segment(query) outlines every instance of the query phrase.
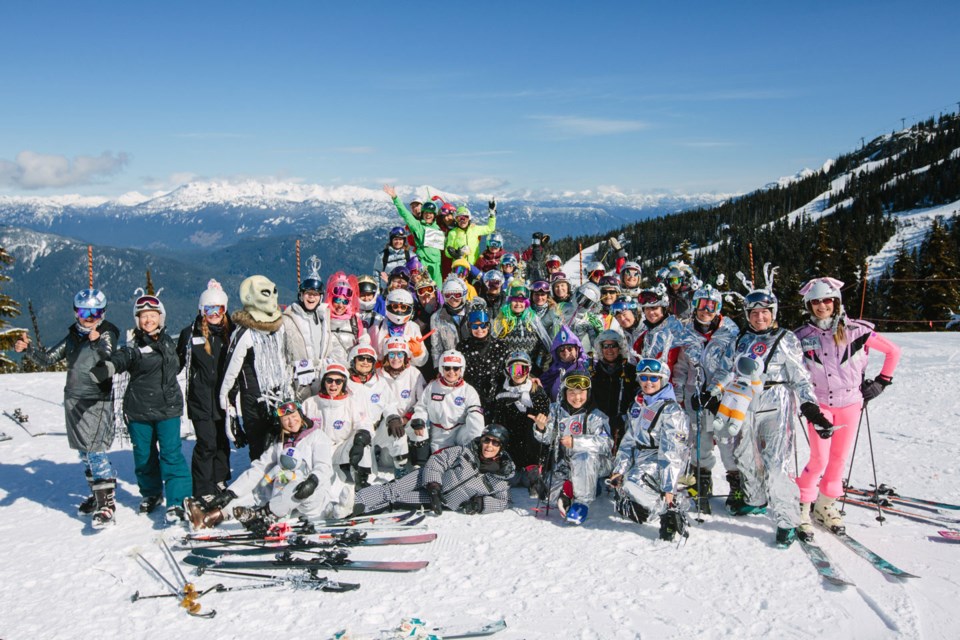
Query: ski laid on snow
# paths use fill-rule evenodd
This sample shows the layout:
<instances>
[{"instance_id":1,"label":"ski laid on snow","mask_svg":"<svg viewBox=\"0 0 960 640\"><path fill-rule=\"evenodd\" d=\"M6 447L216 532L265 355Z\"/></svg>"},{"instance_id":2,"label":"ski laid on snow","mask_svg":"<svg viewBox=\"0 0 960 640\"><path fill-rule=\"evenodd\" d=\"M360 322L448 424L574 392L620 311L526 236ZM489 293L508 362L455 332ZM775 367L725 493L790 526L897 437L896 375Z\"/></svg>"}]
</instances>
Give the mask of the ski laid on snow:
<instances>
[{"instance_id":1,"label":"ski laid on snow","mask_svg":"<svg viewBox=\"0 0 960 640\"><path fill-rule=\"evenodd\" d=\"M878 491L867 489L851 487L846 488L846 492L856 495L871 498L873 501L878 495L881 500L887 500L893 503L939 511L960 510L960 505L953 504L932 500L903 496L897 494L894 488L881 484Z\"/></svg>"},{"instance_id":2,"label":"ski laid on snow","mask_svg":"<svg viewBox=\"0 0 960 640\"><path fill-rule=\"evenodd\" d=\"M941 537L953 542L960 542L960 531L950 530L940 530L936 532L941 536Z\"/></svg>"},{"instance_id":3,"label":"ski laid on snow","mask_svg":"<svg viewBox=\"0 0 960 640\"><path fill-rule=\"evenodd\" d=\"M438 639L449 640L490 636L506 629L506 621L501 619L475 627L457 626L431 627L418 618L406 618L396 629L359 632L346 629L332 635L331 640L393 640L397 638L424 638L428 640L434 640Z\"/></svg>"},{"instance_id":4,"label":"ski laid on snow","mask_svg":"<svg viewBox=\"0 0 960 640\"><path fill-rule=\"evenodd\" d=\"M217 560L196 555L188 555L183 561L189 565L213 569L242 570L286 569L332 570L380 571L385 572L415 572L428 566L429 561L369 561L349 560L346 553L330 552L320 556L311 558L298 558L289 553L282 553L272 560L232 561Z\"/></svg>"},{"instance_id":5,"label":"ski laid on snow","mask_svg":"<svg viewBox=\"0 0 960 640\"><path fill-rule=\"evenodd\" d=\"M3 415L7 417L19 426L32 437L36 437L46 435L46 432L42 431L35 431L28 427L29 418L18 408L12 414L8 412L3 412Z\"/></svg>"},{"instance_id":6,"label":"ski laid on snow","mask_svg":"<svg viewBox=\"0 0 960 640\"><path fill-rule=\"evenodd\" d=\"M241 541L213 546L192 548L192 552L196 555L204 557L219 557L225 555L241 555L246 556L262 554L289 552L322 553L338 547L404 545L426 544L437 538L437 533L426 533L420 535L370 538L354 536L348 538L338 537L328 541L295 540L280 544L259 544Z\"/></svg>"},{"instance_id":7,"label":"ski laid on snow","mask_svg":"<svg viewBox=\"0 0 960 640\"><path fill-rule=\"evenodd\" d=\"M822 578L831 584L844 587L849 586L855 586L853 582L844 577L830 561L827 555L819 545L798 539L800 546L808 557Z\"/></svg>"},{"instance_id":8,"label":"ski laid on snow","mask_svg":"<svg viewBox=\"0 0 960 640\"><path fill-rule=\"evenodd\" d=\"M857 499L849 496L845 498L843 497L837 499L845 503L861 507L875 511L878 507L885 513L893 514L919 522L941 526L945 524L951 525L960 524L960 519L944 517L936 514L920 513L910 511L896 507Z\"/></svg>"},{"instance_id":9,"label":"ski laid on snow","mask_svg":"<svg viewBox=\"0 0 960 640\"><path fill-rule=\"evenodd\" d=\"M349 530L362 530L366 531L375 530L404 530L415 527L421 523L426 516L422 514L418 515L413 510L400 514L396 514L393 518L380 520L373 524L365 524L365 522L329 527L325 524L311 525L300 523L289 524L285 526L275 525L265 537L246 532L230 534L202 533L191 533L183 538L183 542L199 541L208 542L231 541L264 541L281 542L289 538L307 535L317 535L321 537L330 537ZM323 526L327 528L317 529L316 526Z\"/></svg>"},{"instance_id":10,"label":"ski laid on snow","mask_svg":"<svg viewBox=\"0 0 960 640\"><path fill-rule=\"evenodd\" d=\"M875 568L882 573L899 578L915 578L920 577L902 570L891 563L861 543L844 532L838 533L821 526L822 530L829 533L840 541L847 547L859 556L866 560Z\"/></svg>"}]
</instances>

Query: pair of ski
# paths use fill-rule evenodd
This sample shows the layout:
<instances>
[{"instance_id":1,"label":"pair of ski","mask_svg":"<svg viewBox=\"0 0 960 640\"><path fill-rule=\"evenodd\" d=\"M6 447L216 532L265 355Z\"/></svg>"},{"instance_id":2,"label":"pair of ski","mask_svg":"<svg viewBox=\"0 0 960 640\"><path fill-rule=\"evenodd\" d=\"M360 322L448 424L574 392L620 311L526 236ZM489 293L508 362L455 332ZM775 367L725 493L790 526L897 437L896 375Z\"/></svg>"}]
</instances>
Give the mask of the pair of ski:
<instances>
[{"instance_id":1,"label":"pair of ski","mask_svg":"<svg viewBox=\"0 0 960 640\"><path fill-rule=\"evenodd\" d=\"M502 619L487 623L476 627L462 626L430 627L417 618L410 618L404 620L397 629L360 632L355 632L351 630L343 630L335 633L330 640L393 640L397 638L440 638L448 640L489 636L506 629L506 621Z\"/></svg>"},{"instance_id":2,"label":"pair of ski","mask_svg":"<svg viewBox=\"0 0 960 640\"><path fill-rule=\"evenodd\" d=\"M865 489L853 487L846 487L846 493L871 498L878 497L892 504L898 504L926 510L939 512L960 511L960 505L951 504L940 501L913 497L903 496L896 492L895 488L889 486L881 483L877 489Z\"/></svg>"},{"instance_id":3,"label":"pair of ski","mask_svg":"<svg viewBox=\"0 0 960 640\"><path fill-rule=\"evenodd\" d=\"M864 559L880 572L887 576L904 579L918 577L897 567L855 539L845 532L837 532L821 526L820 531L829 533L857 555ZM817 571L827 582L839 586L854 586L854 583L841 574L831 562L825 551L816 543L799 540L802 549L810 559Z\"/></svg>"},{"instance_id":4,"label":"pair of ski","mask_svg":"<svg viewBox=\"0 0 960 640\"><path fill-rule=\"evenodd\" d=\"M302 521L277 523L271 527L266 537L247 532L231 534L203 533L191 533L184 537L185 542L198 541L209 542L232 541L258 541L281 542L290 538L296 538L305 535L313 535L323 538L332 536L347 530L361 529L368 530L409 530L420 524L427 517L421 512L412 510L396 514L381 514L359 518L325 521L317 523L306 523Z\"/></svg>"},{"instance_id":5,"label":"pair of ski","mask_svg":"<svg viewBox=\"0 0 960 640\"><path fill-rule=\"evenodd\" d=\"M191 548L199 555L217 556L222 555L251 555L284 552L310 552L334 549L340 547L406 545L424 544L436 540L437 534L433 532L406 536L368 537L366 531L346 531L325 536L321 536L321 540L314 540L306 536L290 537L279 543L267 541L237 540L215 541L213 545Z\"/></svg>"},{"instance_id":6,"label":"pair of ski","mask_svg":"<svg viewBox=\"0 0 960 640\"><path fill-rule=\"evenodd\" d=\"M36 437L46 435L46 432L32 430L27 425L29 418L18 409L15 409L14 414L4 411L3 415L7 417L23 429L26 433L32 437ZM5 433L0 433L0 441L9 440L13 438Z\"/></svg>"},{"instance_id":7,"label":"pair of ski","mask_svg":"<svg viewBox=\"0 0 960 640\"><path fill-rule=\"evenodd\" d=\"M349 547L358 546L409 545L431 543L437 537L435 533L429 533L407 536L371 538L351 532L355 535L335 537L332 542L325 542L297 539L282 545L272 545L241 541L224 544L218 547L208 547L194 548L184 561L203 570L217 569L224 570L252 570L302 568L313 572L320 569L398 572L410 572L422 569L429 565L428 561L362 561L349 559ZM260 556L273 553L274 559L264 560L222 560L223 556ZM298 556L293 554L305 554L311 557Z\"/></svg>"}]
</instances>

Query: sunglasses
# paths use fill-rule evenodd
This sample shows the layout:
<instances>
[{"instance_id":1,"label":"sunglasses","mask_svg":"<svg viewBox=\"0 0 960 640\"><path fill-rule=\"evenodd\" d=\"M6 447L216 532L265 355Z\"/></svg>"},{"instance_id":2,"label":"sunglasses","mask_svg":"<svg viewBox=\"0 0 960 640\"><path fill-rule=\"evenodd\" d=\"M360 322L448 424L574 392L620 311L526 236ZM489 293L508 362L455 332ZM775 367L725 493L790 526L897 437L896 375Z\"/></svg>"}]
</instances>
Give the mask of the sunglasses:
<instances>
[{"instance_id":1,"label":"sunglasses","mask_svg":"<svg viewBox=\"0 0 960 640\"><path fill-rule=\"evenodd\" d=\"M79 319L98 319L102 318L106 310L104 309L80 308L76 310L76 314Z\"/></svg>"},{"instance_id":2,"label":"sunglasses","mask_svg":"<svg viewBox=\"0 0 960 640\"><path fill-rule=\"evenodd\" d=\"M392 303L387 307L391 312L403 314L408 313L411 309L410 305L403 303Z\"/></svg>"},{"instance_id":3,"label":"sunglasses","mask_svg":"<svg viewBox=\"0 0 960 640\"><path fill-rule=\"evenodd\" d=\"M498 440L494 438L490 437L482 437L481 440L481 444L493 445L498 447L502 447L502 443Z\"/></svg>"},{"instance_id":4,"label":"sunglasses","mask_svg":"<svg viewBox=\"0 0 960 640\"><path fill-rule=\"evenodd\" d=\"M565 351L577 351L577 347L574 345L567 344L563 345L560 345L557 349L558 352Z\"/></svg>"},{"instance_id":5,"label":"sunglasses","mask_svg":"<svg viewBox=\"0 0 960 640\"><path fill-rule=\"evenodd\" d=\"M204 316L208 316L223 315L225 308L221 305L204 305L202 308L202 312Z\"/></svg>"},{"instance_id":6,"label":"sunglasses","mask_svg":"<svg viewBox=\"0 0 960 640\"><path fill-rule=\"evenodd\" d=\"M717 301L705 298L701 298L703 299L698 300L696 308L698 310L705 310L711 313L715 312L717 309Z\"/></svg>"},{"instance_id":7,"label":"sunglasses","mask_svg":"<svg viewBox=\"0 0 960 640\"><path fill-rule=\"evenodd\" d=\"M822 299L815 299L810 301L810 305L834 305L834 298L824 298Z\"/></svg>"},{"instance_id":8,"label":"sunglasses","mask_svg":"<svg viewBox=\"0 0 960 640\"><path fill-rule=\"evenodd\" d=\"M620 345L618 343L614 342L607 342L602 344L601 345L601 349L619 349Z\"/></svg>"},{"instance_id":9,"label":"sunglasses","mask_svg":"<svg viewBox=\"0 0 960 640\"><path fill-rule=\"evenodd\" d=\"M336 296L332 298L333 305L334 304L341 305L345 306L349 304L349 300L348 298Z\"/></svg>"},{"instance_id":10,"label":"sunglasses","mask_svg":"<svg viewBox=\"0 0 960 640\"><path fill-rule=\"evenodd\" d=\"M640 375L637 379L641 382L650 382L657 381L661 379L659 376L653 375Z\"/></svg>"},{"instance_id":11,"label":"sunglasses","mask_svg":"<svg viewBox=\"0 0 960 640\"><path fill-rule=\"evenodd\" d=\"M490 322L477 322L471 324L470 327L473 330L486 329L490 327Z\"/></svg>"},{"instance_id":12,"label":"sunglasses","mask_svg":"<svg viewBox=\"0 0 960 640\"><path fill-rule=\"evenodd\" d=\"M572 376L568 376L564 381L564 385L567 389L586 390L590 389L591 385L591 381L589 377L581 375L574 375Z\"/></svg>"},{"instance_id":13,"label":"sunglasses","mask_svg":"<svg viewBox=\"0 0 960 640\"><path fill-rule=\"evenodd\" d=\"M604 296L611 295L615 296L619 294L619 291L615 289L609 289L605 290L601 290L601 296Z\"/></svg>"},{"instance_id":14,"label":"sunglasses","mask_svg":"<svg viewBox=\"0 0 960 640\"><path fill-rule=\"evenodd\" d=\"M279 405L275 410L275 412L278 417L283 417L300 411L300 405L295 402L289 402Z\"/></svg>"},{"instance_id":15,"label":"sunglasses","mask_svg":"<svg viewBox=\"0 0 960 640\"><path fill-rule=\"evenodd\" d=\"M346 381L342 378L338 377L329 377L324 380L324 384L343 385Z\"/></svg>"},{"instance_id":16,"label":"sunglasses","mask_svg":"<svg viewBox=\"0 0 960 640\"><path fill-rule=\"evenodd\" d=\"M442 369L444 372L459 371L461 370L461 367L457 366L443 366Z\"/></svg>"},{"instance_id":17,"label":"sunglasses","mask_svg":"<svg viewBox=\"0 0 960 640\"><path fill-rule=\"evenodd\" d=\"M388 359L392 360L397 359L403 359L407 356L404 352L389 352L387 355Z\"/></svg>"},{"instance_id":18,"label":"sunglasses","mask_svg":"<svg viewBox=\"0 0 960 640\"><path fill-rule=\"evenodd\" d=\"M375 358L371 356L367 355L359 355L354 359L357 361L369 363L373 363L375 362Z\"/></svg>"}]
</instances>

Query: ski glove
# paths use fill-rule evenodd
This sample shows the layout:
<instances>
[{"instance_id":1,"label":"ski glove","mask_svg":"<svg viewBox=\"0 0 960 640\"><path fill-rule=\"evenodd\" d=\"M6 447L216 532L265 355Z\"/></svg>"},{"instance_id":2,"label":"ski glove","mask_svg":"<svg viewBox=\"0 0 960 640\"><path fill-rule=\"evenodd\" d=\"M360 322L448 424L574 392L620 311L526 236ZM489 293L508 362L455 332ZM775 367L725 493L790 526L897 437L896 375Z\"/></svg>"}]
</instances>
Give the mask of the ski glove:
<instances>
[{"instance_id":1,"label":"ski glove","mask_svg":"<svg viewBox=\"0 0 960 640\"><path fill-rule=\"evenodd\" d=\"M248 441L243 425L242 419L237 415L235 410L231 407L228 411L228 419L225 426L225 434L230 441L237 449L246 448Z\"/></svg>"},{"instance_id":2,"label":"ski glove","mask_svg":"<svg viewBox=\"0 0 960 640\"><path fill-rule=\"evenodd\" d=\"M459 510L466 515L474 515L482 513L483 509L483 496L477 495L465 501L460 505Z\"/></svg>"},{"instance_id":3,"label":"ski glove","mask_svg":"<svg viewBox=\"0 0 960 640\"><path fill-rule=\"evenodd\" d=\"M868 379L863 381L860 387L861 392L865 403L874 399L882 393L892 382L892 378L881 374L874 379Z\"/></svg>"},{"instance_id":4,"label":"ski glove","mask_svg":"<svg viewBox=\"0 0 960 640\"><path fill-rule=\"evenodd\" d=\"M434 514L438 516L442 515L443 506L441 492L442 486L436 482L431 482L426 484L424 488L429 492L431 508L433 510Z\"/></svg>"},{"instance_id":5,"label":"ski glove","mask_svg":"<svg viewBox=\"0 0 960 640\"><path fill-rule=\"evenodd\" d=\"M297 485L294 494L294 498L298 500L304 500L310 497L315 491L319 483L319 478L314 474L310 474L307 479Z\"/></svg>"},{"instance_id":6,"label":"ski glove","mask_svg":"<svg viewBox=\"0 0 960 640\"><path fill-rule=\"evenodd\" d=\"M217 495L207 502L207 510L212 511L218 509L222 509L228 505L232 501L238 497L232 490L228 490Z\"/></svg>"},{"instance_id":7,"label":"ski glove","mask_svg":"<svg viewBox=\"0 0 960 640\"><path fill-rule=\"evenodd\" d=\"M349 452L349 461L351 466L356 467L361 463L365 448L371 443L371 437L369 432L362 428L355 434L353 442Z\"/></svg>"},{"instance_id":8,"label":"ski glove","mask_svg":"<svg viewBox=\"0 0 960 640\"><path fill-rule=\"evenodd\" d=\"M496 211L496 203L495 199L492 199L488 201L488 209L491 213Z\"/></svg>"},{"instance_id":9,"label":"ski glove","mask_svg":"<svg viewBox=\"0 0 960 640\"><path fill-rule=\"evenodd\" d=\"M833 435L834 426L815 403L807 402L801 405L800 409L802 414L809 422L813 424L816 431L820 438L825 439L829 438Z\"/></svg>"},{"instance_id":10,"label":"ski glove","mask_svg":"<svg viewBox=\"0 0 960 640\"><path fill-rule=\"evenodd\" d=\"M395 414L388 417L386 422L387 426L388 435L394 438L399 438L405 435L405 429L401 418Z\"/></svg>"},{"instance_id":11,"label":"ski glove","mask_svg":"<svg viewBox=\"0 0 960 640\"><path fill-rule=\"evenodd\" d=\"M100 384L111 378L115 373L115 367L113 363L109 361L100 361L90 370L89 374L95 383Z\"/></svg>"}]
</instances>

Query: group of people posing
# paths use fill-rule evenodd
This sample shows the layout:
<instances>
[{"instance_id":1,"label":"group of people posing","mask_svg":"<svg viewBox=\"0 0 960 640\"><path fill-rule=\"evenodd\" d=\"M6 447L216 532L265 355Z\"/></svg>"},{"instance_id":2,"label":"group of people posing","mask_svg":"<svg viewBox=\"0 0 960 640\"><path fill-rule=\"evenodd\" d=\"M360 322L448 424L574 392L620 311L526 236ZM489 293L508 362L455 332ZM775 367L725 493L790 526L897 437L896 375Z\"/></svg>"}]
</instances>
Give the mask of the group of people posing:
<instances>
[{"instance_id":1,"label":"group of people posing","mask_svg":"<svg viewBox=\"0 0 960 640\"><path fill-rule=\"evenodd\" d=\"M115 375L128 374L122 412L132 440L142 514L165 504L167 520L208 528L232 516L254 531L265 531L275 520L295 513L312 521L416 505L480 515L505 509L511 487L523 487L574 524L583 523L593 502L608 490L618 513L635 523L656 522L665 541L685 534L688 511L710 512L714 469L718 455L729 485L726 507L736 516L773 511L780 546L813 535L813 520L838 531L844 525L835 501L843 492L842 475L863 406L891 383L900 349L842 309L842 283L829 277L813 278L800 291L810 319L795 332L779 327L772 269L765 265L763 287L741 277L743 294L700 282L684 262L670 263L644 286L640 265L611 237L612 269L591 263L574 288L559 256L548 254L549 236L537 233L523 252L507 253L496 230L496 202L489 202L487 224L476 224L469 209L435 201L404 203L386 186L403 224L391 230L376 274L355 276L339 270L323 280L319 260L312 259L295 301L281 309L275 284L262 275L250 276L239 287L240 309L230 314L228 295L214 279L200 295L197 318L175 336L167 332L165 308L157 296L139 293L132 312L136 326L120 347L118 328L106 320L107 298L95 288L82 291L74 298L75 321L60 345L38 351L25 333L14 347L40 364L68 360L64 405L70 446L79 452L92 493L80 507L98 528L114 523L116 474L106 454L113 440ZM789 471L798 413L806 420L812 454L799 479ZM190 468L181 453L180 436L184 399L176 376L186 370L186 410L197 437ZM230 446L247 446L252 465L236 479L231 477ZM882 369L873 379L865 378L870 349L884 353ZM741 300L742 328L723 309L732 298Z\"/></svg>"}]
</instances>

